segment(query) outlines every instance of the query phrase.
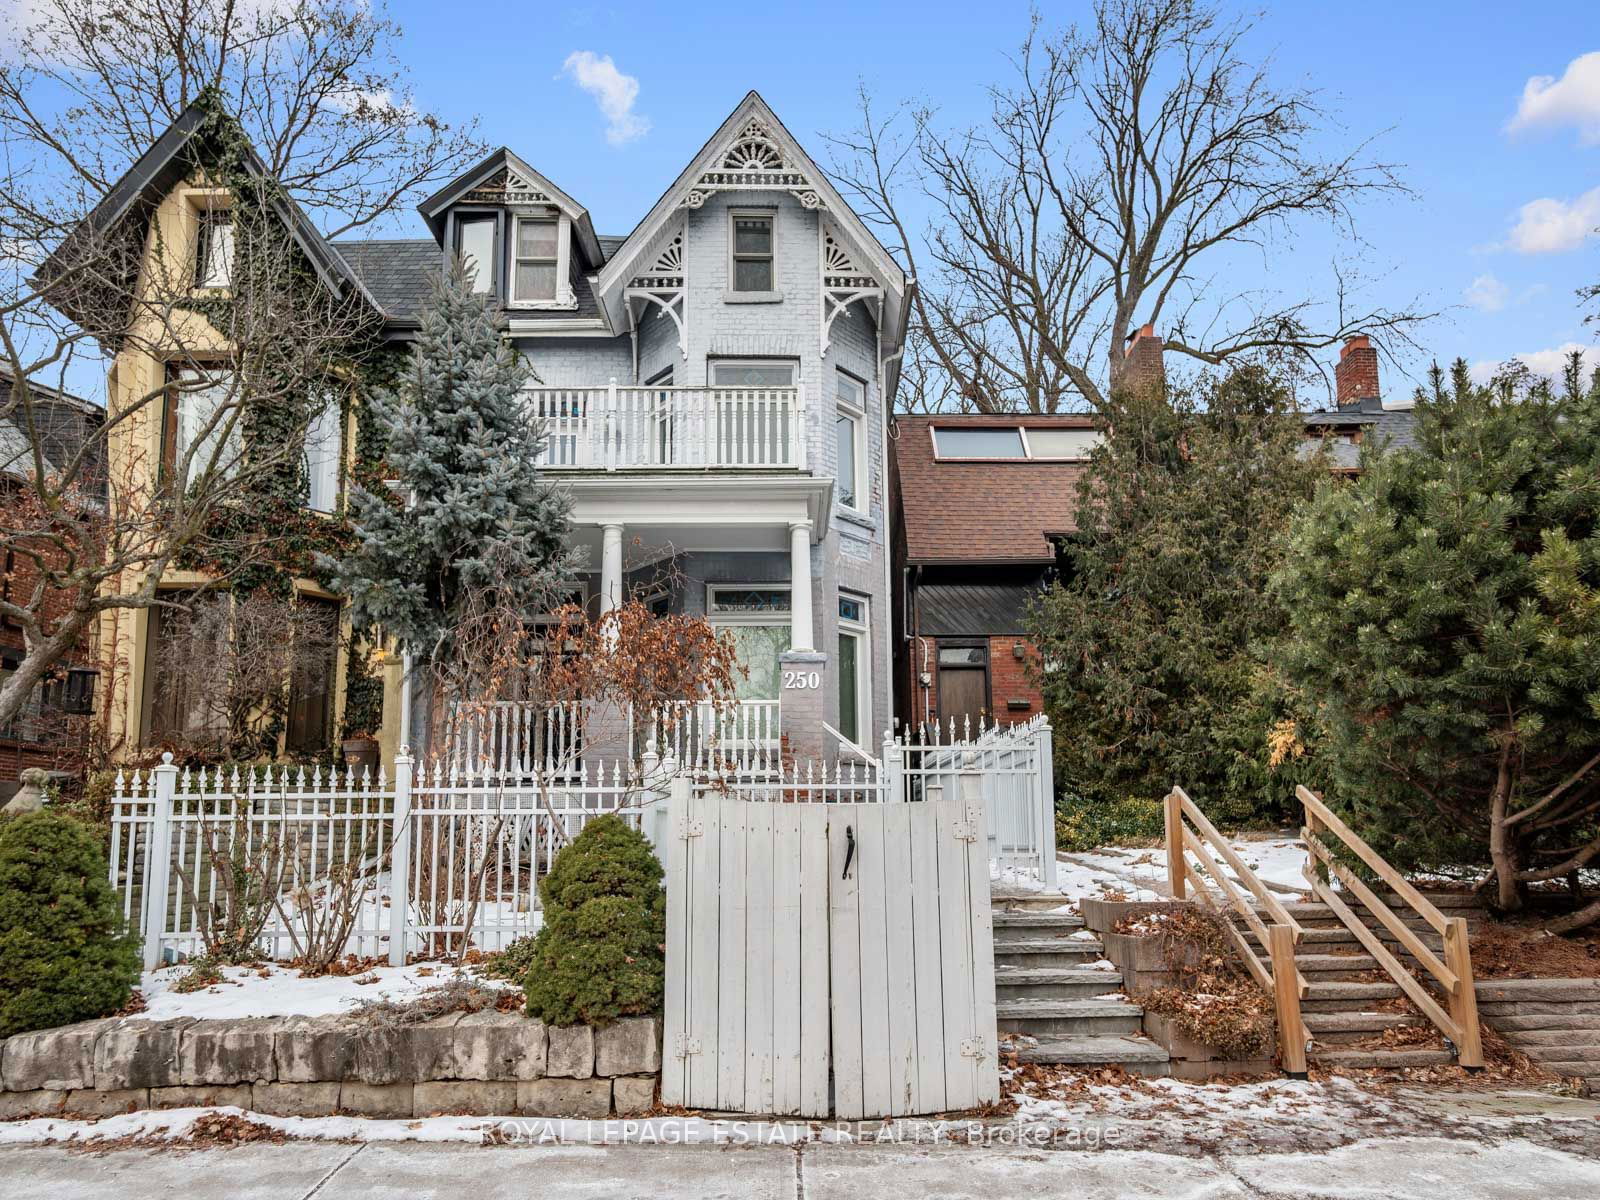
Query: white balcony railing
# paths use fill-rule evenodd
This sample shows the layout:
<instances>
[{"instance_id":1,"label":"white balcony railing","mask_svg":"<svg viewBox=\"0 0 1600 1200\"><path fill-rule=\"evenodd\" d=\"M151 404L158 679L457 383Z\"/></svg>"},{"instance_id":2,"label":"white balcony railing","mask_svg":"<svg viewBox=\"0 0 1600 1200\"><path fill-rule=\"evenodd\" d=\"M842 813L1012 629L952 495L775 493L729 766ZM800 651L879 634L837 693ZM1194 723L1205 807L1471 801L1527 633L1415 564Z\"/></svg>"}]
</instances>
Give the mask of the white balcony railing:
<instances>
[{"instance_id":1,"label":"white balcony railing","mask_svg":"<svg viewBox=\"0 0 1600 1200\"><path fill-rule=\"evenodd\" d=\"M614 385L606 387L577 388L543 387L527 389L531 417L544 425L545 443L540 464L560 469L806 468L806 418L803 387L655 387Z\"/></svg>"}]
</instances>

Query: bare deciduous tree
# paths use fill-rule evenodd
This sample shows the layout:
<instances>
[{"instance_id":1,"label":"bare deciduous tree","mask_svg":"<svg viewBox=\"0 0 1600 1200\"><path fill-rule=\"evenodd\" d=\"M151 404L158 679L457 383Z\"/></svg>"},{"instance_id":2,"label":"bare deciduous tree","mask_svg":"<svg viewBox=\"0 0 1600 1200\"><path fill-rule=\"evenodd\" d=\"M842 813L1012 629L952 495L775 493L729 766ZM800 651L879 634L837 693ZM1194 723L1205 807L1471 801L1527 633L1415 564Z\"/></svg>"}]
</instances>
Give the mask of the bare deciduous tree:
<instances>
[{"instance_id":1,"label":"bare deciduous tree","mask_svg":"<svg viewBox=\"0 0 1600 1200\"><path fill-rule=\"evenodd\" d=\"M0 418L20 430L22 447L7 447L0 541L14 563L0 612L23 632L25 659L0 689L0 723L13 717L52 667L98 627L102 614L157 606L162 576L187 557L208 560L215 586L226 586L232 573L271 558L282 530L265 528L222 546L218 519L228 506L299 465L306 428L377 316L306 253L313 234L295 204L333 232L369 224L459 170L481 151L471 128L455 129L416 105L392 51L398 32L379 4L350 6L334 0L175 0L40 0L16 10L3 33L10 46L0 73L0 133L8 149L0 171L0 371L10 378ZM208 95L218 115L203 131L226 162L219 176L210 162L185 161L190 174L230 188L236 272L224 293L196 297L195 246L165 246L149 205L101 206L108 192L183 112ZM169 365L168 379L121 378L99 388L113 357L126 350ZM91 425L75 440L60 437L61 391L87 397ZM173 274L145 269L163 258L182 267ZM254 418L276 411L269 433Z\"/></svg>"},{"instance_id":2,"label":"bare deciduous tree","mask_svg":"<svg viewBox=\"0 0 1600 1200\"><path fill-rule=\"evenodd\" d=\"M1404 191L1392 166L1369 158L1367 145L1325 156L1316 147L1333 120L1314 91L1279 88L1242 47L1250 22L1227 23L1195 0L1097 0L1091 21L1052 35L1036 19L1014 62L1015 81L990 89L990 116L981 126L949 133L929 108L904 105L883 117L863 88L859 129L834 139L836 180L919 283L914 302L907 407L1047 412L1105 405L1106 391L1119 385L1128 337L1142 324L1155 323L1170 350L1209 366L1256 356L1316 371L1315 354L1361 332L1384 346L1407 344L1421 311L1355 307L1340 271L1323 299L1273 290L1243 291L1216 283L1244 252L1268 253L1306 223L1328 222L1356 241L1354 207L1362 198ZM911 212L925 202L933 212L925 232L913 227Z\"/></svg>"},{"instance_id":3,"label":"bare deciduous tree","mask_svg":"<svg viewBox=\"0 0 1600 1200\"><path fill-rule=\"evenodd\" d=\"M0 187L0 207L31 204L40 175L103 195L204 89L213 88L261 154L269 171L332 235L379 220L409 198L458 174L483 152L472 125L457 129L419 106L393 50L401 32L380 3L315 0L32 0L11 18L9 64L0 69L0 125L12 150L34 157L34 176L13 197Z\"/></svg>"}]
</instances>

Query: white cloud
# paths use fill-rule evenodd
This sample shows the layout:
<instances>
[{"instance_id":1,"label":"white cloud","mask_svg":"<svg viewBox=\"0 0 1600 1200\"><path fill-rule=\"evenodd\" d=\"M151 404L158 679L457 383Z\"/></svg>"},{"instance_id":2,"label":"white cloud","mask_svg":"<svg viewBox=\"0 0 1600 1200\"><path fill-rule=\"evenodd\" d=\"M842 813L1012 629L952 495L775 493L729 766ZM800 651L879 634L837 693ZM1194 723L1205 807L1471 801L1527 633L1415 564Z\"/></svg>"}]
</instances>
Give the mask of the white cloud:
<instances>
[{"instance_id":1,"label":"white cloud","mask_svg":"<svg viewBox=\"0 0 1600 1200\"><path fill-rule=\"evenodd\" d=\"M1499 311L1506 306L1509 290L1506 285L1491 274L1484 274L1475 278L1464 291L1464 298L1467 304L1481 311L1491 313Z\"/></svg>"},{"instance_id":2,"label":"white cloud","mask_svg":"<svg viewBox=\"0 0 1600 1200\"><path fill-rule=\"evenodd\" d=\"M1546 75L1532 77L1526 83L1516 113L1506 127L1512 132L1539 127L1576 126L1582 141L1588 144L1600 144L1600 50L1583 54L1571 62L1560 79Z\"/></svg>"},{"instance_id":3,"label":"white cloud","mask_svg":"<svg viewBox=\"0 0 1600 1200\"><path fill-rule=\"evenodd\" d=\"M1583 367L1585 374L1600 368L1600 346L1575 342L1568 342L1556 347L1538 351L1517 354L1511 357L1521 362L1534 374L1553 379L1559 378L1572 351L1580 351L1583 355ZM1479 382L1487 382L1502 365L1499 361L1485 360L1472 364L1470 371L1472 377Z\"/></svg>"},{"instance_id":4,"label":"white cloud","mask_svg":"<svg viewBox=\"0 0 1600 1200\"><path fill-rule=\"evenodd\" d=\"M580 88L591 95L607 121L606 138L613 145L621 145L644 135L651 127L649 119L635 114L633 108L639 93L638 78L620 73L609 55L599 56L586 50L573 52L563 63L563 73L571 77Z\"/></svg>"},{"instance_id":5,"label":"white cloud","mask_svg":"<svg viewBox=\"0 0 1600 1200\"><path fill-rule=\"evenodd\" d=\"M1509 247L1521 253L1530 254L1563 252L1575 249L1600 229L1600 187L1596 187L1569 202L1551 198L1541 198L1522 205L1509 235Z\"/></svg>"}]
</instances>

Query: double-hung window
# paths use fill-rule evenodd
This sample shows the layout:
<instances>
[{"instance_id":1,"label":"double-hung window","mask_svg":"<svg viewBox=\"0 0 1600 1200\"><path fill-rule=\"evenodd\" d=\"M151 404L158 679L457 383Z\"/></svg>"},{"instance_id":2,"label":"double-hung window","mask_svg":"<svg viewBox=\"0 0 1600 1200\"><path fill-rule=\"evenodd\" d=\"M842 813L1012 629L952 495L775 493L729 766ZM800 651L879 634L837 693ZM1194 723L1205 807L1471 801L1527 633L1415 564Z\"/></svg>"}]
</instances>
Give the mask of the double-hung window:
<instances>
[{"instance_id":1,"label":"double-hung window","mask_svg":"<svg viewBox=\"0 0 1600 1200\"><path fill-rule=\"evenodd\" d=\"M859 746L865 746L868 739L868 720L871 709L870 692L870 638L867 598L841 593L838 603L838 646L837 669L839 685L839 732Z\"/></svg>"},{"instance_id":2,"label":"double-hung window","mask_svg":"<svg viewBox=\"0 0 1600 1200\"><path fill-rule=\"evenodd\" d=\"M775 291L774 251L773 244L774 216L772 212L733 210L731 214L731 270L732 290L737 293L769 293Z\"/></svg>"},{"instance_id":3,"label":"double-hung window","mask_svg":"<svg viewBox=\"0 0 1600 1200\"><path fill-rule=\"evenodd\" d=\"M512 300L519 303L552 302L558 298L558 283L560 252L560 222L558 218L520 216L516 218L515 257Z\"/></svg>"},{"instance_id":4,"label":"double-hung window","mask_svg":"<svg viewBox=\"0 0 1600 1200\"><path fill-rule=\"evenodd\" d=\"M473 282L472 286L475 293L489 293L495 291L495 267L498 218L492 214L458 217L456 223L456 240L455 251Z\"/></svg>"},{"instance_id":5,"label":"double-hung window","mask_svg":"<svg viewBox=\"0 0 1600 1200\"><path fill-rule=\"evenodd\" d=\"M865 462L863 385L853 377L841 371L837 373L837 401L835 425L837 448L836 497L841 506L860 512L867 510L868 478Z\"/></svg>"},{"instance_id":6,"label":"double-hung window","mask_svg":"<svg viewBox=\"0 0 1600 1200\"><path fill-rule=\"evenodd\" d=\"M227 208L207 208L199 213L194 282L195 288L224 288L231 284L235 246L233 215Z\"/></svg>"},{"instance_id":7,"label":"double-hung window","mask_svg":"<svg viewBox=\"0 0 1600 1200\"><path fill-rule=\"evenodd\" d=\"M340 424L342 410L337 396L329 396L309 424L306 432L304 460L308 486L308 507L313 511L331 513L337 508L342 442Z\"/></svg>"},{"instance_id":8,"label":"double-hung window","mask_svg":"<svg viewBox=\"0 0 1600 1200\"><path fill-rule=\"evenodd\" d=\"M238 469L242 446L240 402L237 376L229 369L205 371L182 367L171 372L167 415L167 460L173 470L183 472L179 484L184 487L208 474L228 476Z\"/></svg>"}]
</instances>

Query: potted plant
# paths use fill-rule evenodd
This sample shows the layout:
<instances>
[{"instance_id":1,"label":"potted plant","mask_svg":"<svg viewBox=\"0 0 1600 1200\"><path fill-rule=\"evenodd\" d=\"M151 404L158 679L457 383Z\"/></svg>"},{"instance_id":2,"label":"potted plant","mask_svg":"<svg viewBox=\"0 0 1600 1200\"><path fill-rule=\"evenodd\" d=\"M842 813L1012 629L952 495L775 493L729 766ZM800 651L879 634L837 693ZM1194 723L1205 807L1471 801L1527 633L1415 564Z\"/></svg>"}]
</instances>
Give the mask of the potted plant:
<instances>
[{"instance_id":1,"label":"potted plant","mask_svg":"<svg viewBox=\"0 0 1600 1200\"><path fill-rule=\"evenodd\" d=\"M379 743L373 735L364 729L358 729L350 732L342 741L341 746L343 759L347 766L360 770L376 771L378 765L379 753Z\"/></svg>"}]
</instances>

